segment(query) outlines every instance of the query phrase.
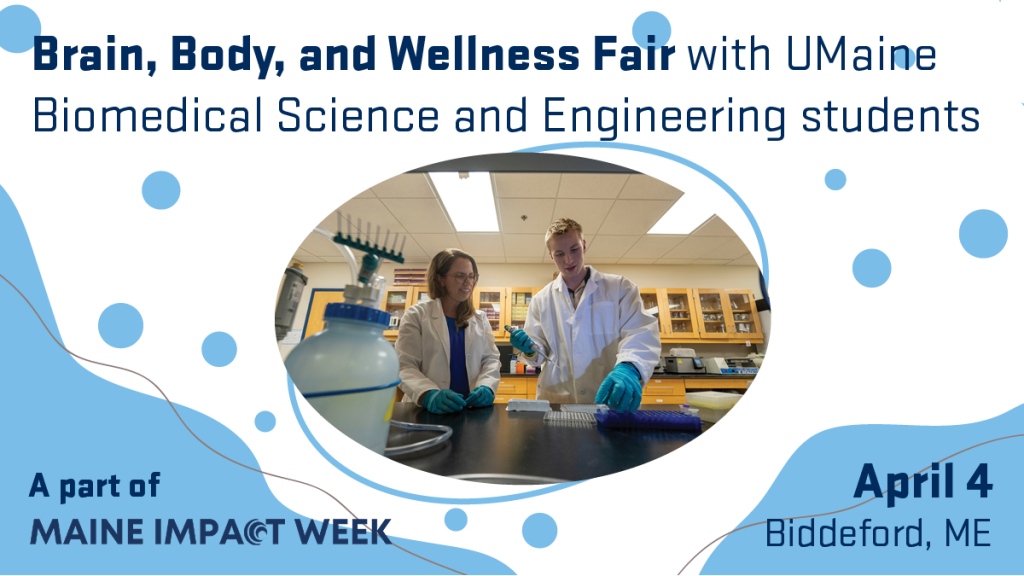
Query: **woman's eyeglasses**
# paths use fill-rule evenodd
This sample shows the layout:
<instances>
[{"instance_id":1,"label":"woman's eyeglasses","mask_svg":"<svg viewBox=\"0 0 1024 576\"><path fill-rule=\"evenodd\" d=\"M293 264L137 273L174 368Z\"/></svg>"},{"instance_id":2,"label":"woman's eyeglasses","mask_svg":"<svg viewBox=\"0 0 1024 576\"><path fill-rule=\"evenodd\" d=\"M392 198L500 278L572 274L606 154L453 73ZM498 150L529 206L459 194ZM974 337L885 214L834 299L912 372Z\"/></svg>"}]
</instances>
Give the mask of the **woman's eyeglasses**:
<instances>
[{"instance_id":1,"label":"woman's eyeglasses","mask_svg":"<svg viewBox=\"0 0 1024 576\"><path fill-rule=\"evenodd\" d=\"M448 277L453 277L457 282L461 284L466 284L467 280L475 284L479 279L479 275L477 274L467 275L463 273L457 273L453 275L448 275Z\"/></svg>"}]
</instances>

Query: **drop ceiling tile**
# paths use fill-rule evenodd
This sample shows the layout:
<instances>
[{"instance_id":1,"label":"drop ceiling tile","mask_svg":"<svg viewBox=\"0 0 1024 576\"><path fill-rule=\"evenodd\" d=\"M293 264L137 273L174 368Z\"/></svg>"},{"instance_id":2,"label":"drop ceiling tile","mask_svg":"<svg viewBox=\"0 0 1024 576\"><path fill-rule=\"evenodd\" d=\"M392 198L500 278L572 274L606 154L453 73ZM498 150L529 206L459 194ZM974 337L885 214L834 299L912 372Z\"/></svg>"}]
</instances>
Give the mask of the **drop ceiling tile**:
<instances>
[{"instance_id":1,"label":"drop ceiling tile","mask_svg":"<svg viewBox=\"0 0 1024 576\"><path fill-rule=\"evenodd\" d=\"M756 266L757 263L753 256L749 254L748 255L735 259L727 265L734 266Z\"/></svg>"},{"instance_id":2,"label":"drop ceiling tile","mask_svg":"<svg viewBox=\"0 0 1024 576\"><path fill-rule=\"evenodd\" d=\"M525 263L532 264L538 263L537 262L536 258L512 257L506 257L506 263L513 263L521 264Z\"/></svg>"},{"instance_id":3,"label":"drop ceiling tile","mask_svg":"<svg viewBox=\"0 0 1024 576\"><path fill-rule=\"evenodd\" d=\"M661 258L654 263L657 265L688 265L693 263L696 259L680 258Z\"/></svg>"},{"instance_id":4,"label":"drop ceiling tile","mask_svg":"<svg viewBox=\"0 0 1024 576\"><path fill-rule=\"evenodd\" d=\"M638 240L623 256L626 258L652 258L657 260L688 237L685 235L645 235Z\"/></svg>"},{"instance_id":5,"label":"drop ceiling tile","mask_svg":"<svg viewBox=\"0 0 1024 576\"><path fill-rule=\"evenodd\" d=\"M503 234L522 234L537 233L544 234L549 226L553 219L552 215L555 204L555 199L534 199L500 198L498 204L501 230ZM523 215L527 215L527 220L522 220Z\"/></svg>"},{"instance_id":6,"label":"drop ceiling tile","mask_svg":"<svg viewBox=\"0 0 1024 576\"><path fill-rule=\"evenodd\" d=\"M602 257L593 258L587 257L585 261L586 264L613 264L618 262L618 258L600 258Z\"/></svg>"},{"instance_id":7,"label":"drop ceiling tile","mask_svg":"<svg viewBox=\"0 0 1024 576\"><path fill-rule=\"evenodd\" d=\"M553 173L532 174L522 173L495 173L496 197L501 198L553 198L557 196L561 174Z\"/></svg>"},{"instance_id":8,"label":"drop ceiling tile","mask_svg":"<svg viewBox=\"0 0 1024 576\"><path fill-rule=\"evenodd\" d=\"M463 233L457 235L459 241L464 250L478 260L483 257L499 258L502 262L504 259L504 246L502 235L497 233L491 234L475 234Z\"/></svg>"},{"instance_id":9,"label":"drop ceiling tile","mask_svg":"<svg viewBox=\"0 0 1024 576\"><path fill-rule=\"evenodd\" d=\"M637 236L601 235L597 235L587 241L587 249L585 257L586 262L593 258L611 258L616 260L622 257L641 237Z\"/></svg>"},{"instance_id":10,"label":"drop ceiling tile","mask_svg":"<svg viewBox=\"0 0 1024 576\"><path fill-rule=\"evenodd\" d=\"M638 174L630 175L626 183L618 197L620 199L637 199L670 200L675 201L682 197L683 192L661 181L646 175Z\"/></svg>"},{"instance_id":11,"label":"drop ceiling tile","mask_svg":"<svg viewBox=\"0 0 1024 576\"><path fill-rule=\"evenodd\" d=\"M610 199L605 200L595 199L557 199L551 219L552 222L563 217L570 218L578 222L583 228L585 239L589 235L594 236L609 213L615 201Z\"/></svg>"},{"instance_id":12,"label":"drop ceiling tile","mask_svg":"<svg viewBox=\"0 0 1024 576\"><path fill-rule=\"evenodd\" d=\"M440 251L450 248L462 249L462 246L455 234L413 234L412 237L430 259Z\"/></svg>"},{"instance_id":13,"label":"drop ceiling tile","mask_svg":"<svg viewBox=\"0 0 1024 576\"><path fill-rule=\"evenodd\" d=\"M293 260L296 260L304 264L321 263L325 262L321 258L314 256L308 255L310 256L294 257L293 256Z\"/></svg>"},{"instance_id":14,"label":"drop ceiling tile","mask_svg":"<svg viewBox=\"0 0 1024 576\"><path fill-rule=\"evenodd\" d=\"M455 232L441 207L440 201L434 197L427 199L385 199L380 201L394 216L401 225L410 233L428 233L432 234L443 233L451 233Z\"/></svg>"},{"instance_id":15,"label":"drop ceiling tile","mask_svg":"<svg viewBox=\"0 0 1024 576\"><path fill-rule=\"evenodd\" d=\"M621 258L618 262L618 264L641 264L645 265L649 264L653 264L657 260L654 258Z\"/></svg>"},{"instance_id":16,"label":"drop ceiling tile","mask_svg":"<svg viewBox=\"0 0 1024 576\"><path fill-rule=\"evenodd\" d=\"M617 200L612 207L611 211L598 232L600 234L618 234L623 235L634 234L645 235L675 202L674 201L664 200Z\"/></svg>"},{"instance_id":17,"label":"drop ceiling tile","mask_svg":"<svg viewBox=\"0 0 1024 576\"><path fill-rule=\"evenodd\" d=\"M612 199L617 198L630 175L626 174L563 174L561 180L558 192L558 198L597 198Z\"/></svg>"},{"instance_id":18,"label":"drop ceiling tile","mask_svg":"<svg viewBox=\"0 0 1024 576\"><path fill-rule=\"evenodd\" d=\"M726 259L733 260L750 253L744 243L738 238L730 238L727 242L703 255L702 258L711 259Z\"/></svg>"},{"instance_id":19,"label":"drop ceiling tile","mask_svg":"<svg viewBox=\"0 0 1024 576\"><path fill-rule=\"evenodd\" d=\"M508 262L513 262L513 258L520 259L527 258L532 264L538 257L547 256L547 251L544 244L544 234L503 234L505 256Z\"/></svg>"},{"instance_id":20,"label":"drop ceiling tile","mask_svg":"<svg viewBox=\"0 0 1024 576\"><path fill-rule=\"evenodd\" d=\"M326 256L336 256L341 254L335 243L326 237L314 232L309 234L304 242L300 246L300 248L313 256L319 257Z\"/></svg>"},{"instance_id":21,"label":"drop ceiling tile","mask_svg":"<svg viewBox=\"0 0 1024 576\"><path fill-rule=\"evenodd\" d=\"M692 233L692 235L710 237L723 237L736 236L735 232L717 215L710 219Z\"/></svg>"},{"instance_id":22,"label":"drop ceiling tile","mask_svg":"<svg viewBox=\"0 0 1024 576\"><path fill-rule=\"evenodd\" d=\"M372 190L373 189L368 189L354 196L354 199L371 199L376 197Z\"/></svg>"},{"instance_id":23,"label":"drop ceiling tile","mask_svg":"<svg viewBox=\"0 0 1024 576\"><path fill-rule=\"evenodd\" d=\"M474 258L478 264L488 264L505 263L505 257L493 257L485 256L479 257L474 254Z\"/></svg>"},{"instance_id":24,"label":"drop ceiling tile","mask_svg":"<svg viewBox=\"0 0 1024 576\"><path fill-rule=\"evenodd\" d=\"M723 266L728 264L731 260L719 259L698 259L692 264L697 265L712 265Z\"/></svg>"},{"instance_id":25,"label":"drop ceiling tile","mask_svg":"<svg viewBox=\"0 0 1024 576\"><path fill-rule=\"evenodd\" d=\"M428 254L416 241L412 236L405 236L406 239L404 249L402 247L402 242L401 238L395 248L396 251L401 250L402 256L407 262L412 261L421 261L425 259L428 261L432 258L435 253Z\"/></svg>"},{"instance_id":26,"label":"drop ceiling tile","mask_svg":"<svg viewBox=\"0 0 1024 576\"><path fill-rule=\"evenodd\" d=\"M296 249L295 255L296 257L303 256L310 256L311 254L307 251L300 247Z\"/></svg>"},{"instance_id":27,"label":"drop ceiling tile","mask_svg":"<svg viewBox=\"0 0 1024 576\"><path fill-rule=\"evenodd\" d=\"M347 263L347 259L345 257L338 255L340 256L325 256L321 258L324 262L331 263ZM357 258L358 260L358 255Z\"/></svg>"},{"instance_id":28,"label":"drop ceiling tile","mask_svg":"<svg viewBox=\"0 0 1024 576\"><path fill-rule=\"evenodd\" d=\"M691 235L682 242L663 256L666 258L700 258L712 250L729 241L728 237L700 237Z\"/></svg>"},{"instance_id":29,"label":"drop ceiling tile","mask_svg":"<svg viewBox=\"0 0 1024 576\"><path fill-rule=\"evenodd\" d=\"M329 215L322 220L317 226L333 233L338 232L339 212L333 210ZM342 219L342 225L344 230L346 220Z\"/></svg>"},{"instance_id":30,"label":"drop ceiling tile","mask_svg":"<svg viewBox=\"0 0 1024 576\"><path fill-rule=\"evenodd\" d=\"M413 174L402 174L385 181L372 187L372 192L379 198L434 198L435 196L425 174L421 173Z\"/></svg>"},{"instance_id":31,"label":"drop ceiling tile","mask_svg":"<svg viewBox=\"0 0 1024 576\"><path fill-rule=\"evenodd\" d=\"M367 221L371 223L375 231L377 225L381 226L382 241L386 230L390 229L394 233L404 233L408 231L384 205L379 199L352 199L337 209L346 220L350 220L352 225L352 235L356 233L357 224L361 220L365 230ZM342 233L349 234L348 223L343 222L344 229ZM332 218L337 219L332 215L328 215L324 220L329 224ZM332 228L336 228L336 224Z\"/></svg>"}]
</instances>

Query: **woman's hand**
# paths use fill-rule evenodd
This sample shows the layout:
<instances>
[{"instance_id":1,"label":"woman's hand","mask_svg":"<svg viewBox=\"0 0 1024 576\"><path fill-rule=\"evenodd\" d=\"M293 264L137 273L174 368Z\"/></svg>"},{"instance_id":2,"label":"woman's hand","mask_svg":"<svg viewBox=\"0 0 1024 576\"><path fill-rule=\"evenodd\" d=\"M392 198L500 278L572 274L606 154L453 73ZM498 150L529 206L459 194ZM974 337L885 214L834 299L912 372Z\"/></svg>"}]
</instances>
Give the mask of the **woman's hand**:
<instances>
[{"instance_id":1,"label":"woman's hand","mask_svg":"<svg viewBox=\"0 0 1024 576\"><path fill-rule=\"evenodd\" d=\"M490 387L486 386L478 386L472 390L466 400L466 404L471 407L483 407L490 406L494 400L494 394Z\"/></svg>"},{"instance_id":2,"label":"woman's hand","mask_svg":"<svg viewBox=\"0 0 1024 576\"><path fill-rule=\"evenodd\" d=\"M422 404L430 412L436 414L446 414L460 411L466 406L467 402L457 393L449 389L444 390L430 390L424 396Z\"/></svg>"}]
</instances>

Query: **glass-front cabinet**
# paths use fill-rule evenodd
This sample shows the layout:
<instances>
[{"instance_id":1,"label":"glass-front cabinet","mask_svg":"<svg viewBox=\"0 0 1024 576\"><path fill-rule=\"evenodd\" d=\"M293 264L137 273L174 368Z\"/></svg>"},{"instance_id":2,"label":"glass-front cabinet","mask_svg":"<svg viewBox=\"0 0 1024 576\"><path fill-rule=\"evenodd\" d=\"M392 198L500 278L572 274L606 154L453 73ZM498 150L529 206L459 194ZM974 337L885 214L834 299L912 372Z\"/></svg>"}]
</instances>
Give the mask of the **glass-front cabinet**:
<instances>
[{"instance_id":1,"label":"glass-front cabinet","mask_svg":"<svg viewBox=\"0 0 1024 576\"><path fill-rule=\"evenodd\" d=\"M504 288L481 288L475 288L473 296L473 304L476 309L484 312L491 327L492 332L495 338L501 337L504 332L503 326L505 314L506 305Z\"/></svg>"},{"instance_id":2,"label":"glass-front cabinet","mask_svg":"<svg viewBox=\"0 0 1024 576\"><path fill-rule=\"evenodd\" d=\"M427 287L424 286L415 288L414 299L413 305L419 304L430 301L429 291Z\"/></svg>"},{"instance_id":3,"label":"glass-front cabinet","mask_svg":"<svg viewBox=\"0 0 1024 576\"><path fill-rule=\"evenodd\" d=\"M665 313L663 317L664 335L671 338L698 338L697 322L694 316L694 308L691 289L671 288L664 290Z\"/></svg>"},{"instance_id":4,"label":"glass-front cabinet","mask_svg":"<svg viewBox=\"0 0 1024 576\"><path fill-rule=\"evenodd\" d=\"M416 289L412 287L392 287L387 289L381 304L381 309L391 314L391 316L389 328L384 331L384 336L397 336L402 316L413 303L414 293Z\"/></svg>"},{"instance_id":5,"label":"glass-front cabinet","mask_svg":"<svg viewBox=\"0 0 1024 576\"><path fill-rule=\"evenodd\" d=\"M701 331L700 337L706 339L759 339L763 337L760 327L753 292L748 290L696 289L695 302L699 307L698 317Z\"/></svg>"},{"instance_id":6,"label":"glass-front cabinet","mask_svg":"<svg viewBox=\"0 0 1024 576\"><path fill-rule=\"evenodd\" d=\"M659 331L663 336L665 333L665 326L662 320L661 315L662 302L661 301L661 290L654 288L639 288L643 308L645 312L659 319Z\"/></svg>"},{"instance_id":7,"label":"glass-front cabinet","mask_svg":"<svg viewBox=\"0 0 1024 576\"><path fill-rule=\"evenodd\" d=\"M507 289L508 301L508 315L505 323L518 328L523 328L525 324L530 303L532 302L533 297L539 290L538 288L526 287L513 287ZM504 334L504 338L508 338L508 334Z\"/></svg>"}]
</instances>

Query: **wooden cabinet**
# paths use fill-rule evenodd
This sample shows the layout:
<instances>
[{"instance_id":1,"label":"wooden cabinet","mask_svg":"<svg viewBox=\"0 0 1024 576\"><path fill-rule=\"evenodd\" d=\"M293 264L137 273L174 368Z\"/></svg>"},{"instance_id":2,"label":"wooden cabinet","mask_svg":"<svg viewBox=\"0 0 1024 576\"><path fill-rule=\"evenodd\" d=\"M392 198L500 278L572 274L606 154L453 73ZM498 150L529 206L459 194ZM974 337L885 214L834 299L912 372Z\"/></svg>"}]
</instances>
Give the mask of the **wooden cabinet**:
<instances>
[{"instance_id":1,"label":"wooden cabinet","mask_svg":"<svg viewBox=\"0 0 1024 576\"><path fill-rule=\"evenodd\" d=\"M694 311L698 319L700 338L706 340L751 340L764 341L761 330L752 290L697 289L693 300L696 307Z\"/></svg>"},{"instance_id":2,"label":"wooden cabinet","mask_svg":"<svg viewBox=\"0 0 1024 576\"><path fill-rule=\"evenodd\" d=\"M503 326L506 322L507 311L506 288L496 288L476 287L473 293L473 304L476 309L485 312L495 338L498 339L505 334Z\"/></svg>"},{"instance_id":3,"label":"wooden cabinet","mask_svg":"<svg viewBox=\"0 0 1024 576\"><path fill-rule=\"evenodd\" d=\"M502 331L499 337L496 333L496 339L506 342L509 340L509 334L503 330L505 324L520 328L524 327L530 303L531 303L533 298L541 289L537 287L510 287L505 289L507 308L502 324Z\"/></svg>"},{"instance_id":4,"label":"wooden cabinet","mask_svg":"<svg viewBox=\"0 0 1024 576\"><path fill-rule=\"evenodd\" d=\"M417 288L413 287L389 287L385 291L381 304L381 309L391 314L390 327L384 331L384 336L389 337L396 338L402 317L408 308L414 304L414 300Z\"/></svg>"},{"instance_id":5,"label":"wooden cabinet","mask_svg":"<svg viewBox=\"0 0 1024 576\"><path fill-rule=\"evenodd\" d=\"M660 289L664 312L662 316L663 336L669 338L698 338L698 323L694 315L694 309L693 290L684 288Z\"/></svg>"}]
</instances>

